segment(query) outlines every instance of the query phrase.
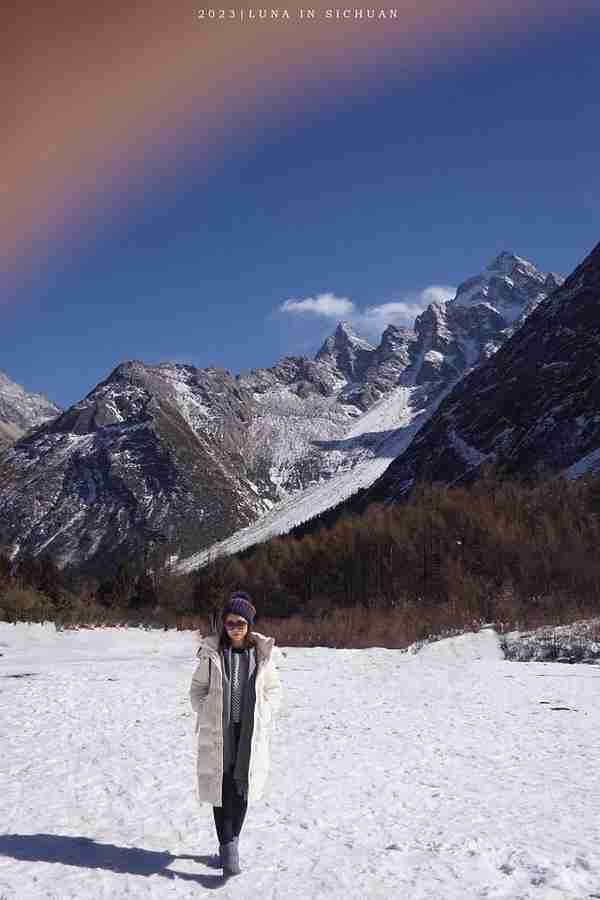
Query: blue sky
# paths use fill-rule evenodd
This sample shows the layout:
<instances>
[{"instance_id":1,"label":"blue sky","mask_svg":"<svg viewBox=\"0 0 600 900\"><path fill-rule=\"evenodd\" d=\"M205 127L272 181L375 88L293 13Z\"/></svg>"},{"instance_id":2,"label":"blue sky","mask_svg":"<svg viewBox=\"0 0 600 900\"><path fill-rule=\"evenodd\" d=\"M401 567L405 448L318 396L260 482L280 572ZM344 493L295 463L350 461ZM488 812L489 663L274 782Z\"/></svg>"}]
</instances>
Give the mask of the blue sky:
<instances>
[{"instance_id":1,"label":"blue sky","mask_svg":"<svg viewBox=\"0 0 600 900\"><path fill-rule=\"evenodd\" d=\"M454 286L482 269L500 250L512 250L544 269L568 274L600 238L597 217L600 180L598 165L600 57L597 50L600 27L590 21L552 36L528 34L526 44L497 46L432 70L427 77L390 77L354 95L330 96L269 127L257 140L230 144L208 176L186 161L174 189L148 177L144 196L107 198L107 212L82 229L79 243L55 247L52 258L23 284L18 304L2 309L2 371L31 390L43 391L62 407L78 401L124 359L187 362L198 366L219 365L235 373L274 363L283 354L314 353L341 317L280 311L284 302L330 294L354 304L352 315L360 322L368 308L391 303L422 307L428 286ZM111 205L129 207L127 215L110 216Z\"/></svg>"}]
</instances>

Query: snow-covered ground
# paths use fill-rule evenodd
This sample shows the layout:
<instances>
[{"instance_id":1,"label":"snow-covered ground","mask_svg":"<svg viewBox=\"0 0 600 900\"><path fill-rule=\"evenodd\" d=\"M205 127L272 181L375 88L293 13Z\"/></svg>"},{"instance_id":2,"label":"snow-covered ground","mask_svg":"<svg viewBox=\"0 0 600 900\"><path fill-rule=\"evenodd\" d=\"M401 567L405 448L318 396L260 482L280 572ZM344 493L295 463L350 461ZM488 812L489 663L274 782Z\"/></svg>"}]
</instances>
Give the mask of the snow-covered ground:
<instances>
[{"instance_id":1,"label":"snow-covered ground","mask_svg":"<svg viewBox=\"0 0 600 900\"><path fill-rule=\"evenodd\" d=\"M416 655L393 650L288 649L280 671L287 696L272 739L272 775L267 796L250 808L240 843L244 873L227 881L207 861L216 848L210 806L198 807L194 792L194 723L187 697L196 644L194 634L113 629L56 633L52 627L0 625L0 899L5 900L102 900L108 898L194 898L213 895L243 898L399 898L427 900L600 898L600 672L593 666L510 662L503 660L495 633L487 630L427 645Z\"/></svg>"}]
</instances>

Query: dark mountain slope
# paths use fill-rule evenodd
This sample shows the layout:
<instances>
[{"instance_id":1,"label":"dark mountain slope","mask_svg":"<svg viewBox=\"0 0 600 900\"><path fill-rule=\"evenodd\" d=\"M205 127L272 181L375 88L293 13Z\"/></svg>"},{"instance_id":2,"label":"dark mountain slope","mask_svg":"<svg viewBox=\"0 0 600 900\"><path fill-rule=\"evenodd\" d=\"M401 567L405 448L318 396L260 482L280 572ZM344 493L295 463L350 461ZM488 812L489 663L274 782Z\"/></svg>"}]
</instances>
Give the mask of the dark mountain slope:
<instances>
[{"instance_id":1,"label":"dark mountain slope","mask_svg":"<svg viewBox=\"0 0 600 900\"><path fill-rule=\"evenodd\" d=\"M366 494L366 502L399 498L418 480L456 482L474 478L486 462L500 463L507 475L534 476L542 470L553 472L566 470L569 475L581 474L594 466L596 452L600 447L600 248L599 244L566 281L532 312L521 327L493 356L471 372L449 395L401 456L397 458Z\"/></svg>"}]
</instances>

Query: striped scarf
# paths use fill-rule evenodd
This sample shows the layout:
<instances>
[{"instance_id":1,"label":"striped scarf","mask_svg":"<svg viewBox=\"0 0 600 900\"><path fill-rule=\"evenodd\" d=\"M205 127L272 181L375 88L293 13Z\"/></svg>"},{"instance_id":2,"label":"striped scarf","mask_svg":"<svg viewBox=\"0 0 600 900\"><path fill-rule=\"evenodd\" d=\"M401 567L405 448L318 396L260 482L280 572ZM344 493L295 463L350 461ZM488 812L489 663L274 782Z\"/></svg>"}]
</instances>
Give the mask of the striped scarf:
<instances>
[{"instance_id":1,"label":"striped scarf","mask_svg":"<svg viewBox=\"0 0 600 900\"><path fill-rule=\"evenodd\" d=\"M254 647L239 654L234 652L229 647L222 650L223 668L223 759L224 771L228 771L234 766L234 774L239 794L246 795L248 788L248 771L254 715L255 697L256 658ZM239 746L236 748L234 733L234 711L238 703L241 727ZM238 657L237 674L239 699L234 706L233 694L234 668Z\"/></svg>"}]
</instances>

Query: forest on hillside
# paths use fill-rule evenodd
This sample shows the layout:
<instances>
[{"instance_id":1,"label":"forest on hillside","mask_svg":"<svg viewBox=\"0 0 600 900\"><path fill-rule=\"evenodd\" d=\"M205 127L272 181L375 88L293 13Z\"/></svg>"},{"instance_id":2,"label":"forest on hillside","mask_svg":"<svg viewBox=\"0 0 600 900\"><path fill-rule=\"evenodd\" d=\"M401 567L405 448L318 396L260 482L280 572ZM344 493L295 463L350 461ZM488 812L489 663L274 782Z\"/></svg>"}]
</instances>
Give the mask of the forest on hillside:
<instances>
[{"instance_id":1,"label":"forest on hillside","mask_svg":"<svg viewBox=\"0 0 600 900\"><path fill-rule=\"evenodd\" d=\"M417 640L478 626L482 622L495 622L500 630L566 623L600 613L600 478L571 481L561 478L529 483L503 479L490 467L479 481L467 487L420 483L402 503L370 506L362 515L343 514L333 523L274 538L235 556L214 558L203 568L186 575L175 574L163 558L136 560L121 564L115 576L106 580L87 578L60 571L50 557L18 560L15 564L0 554L0 621L55 621L60 628L99 624L143 624L151 627L210 628L212 618L230 589L242 587L253 595L259 614L256 627L274 634L281 644L403 647Z\"/></svg>"}]
</instances>

